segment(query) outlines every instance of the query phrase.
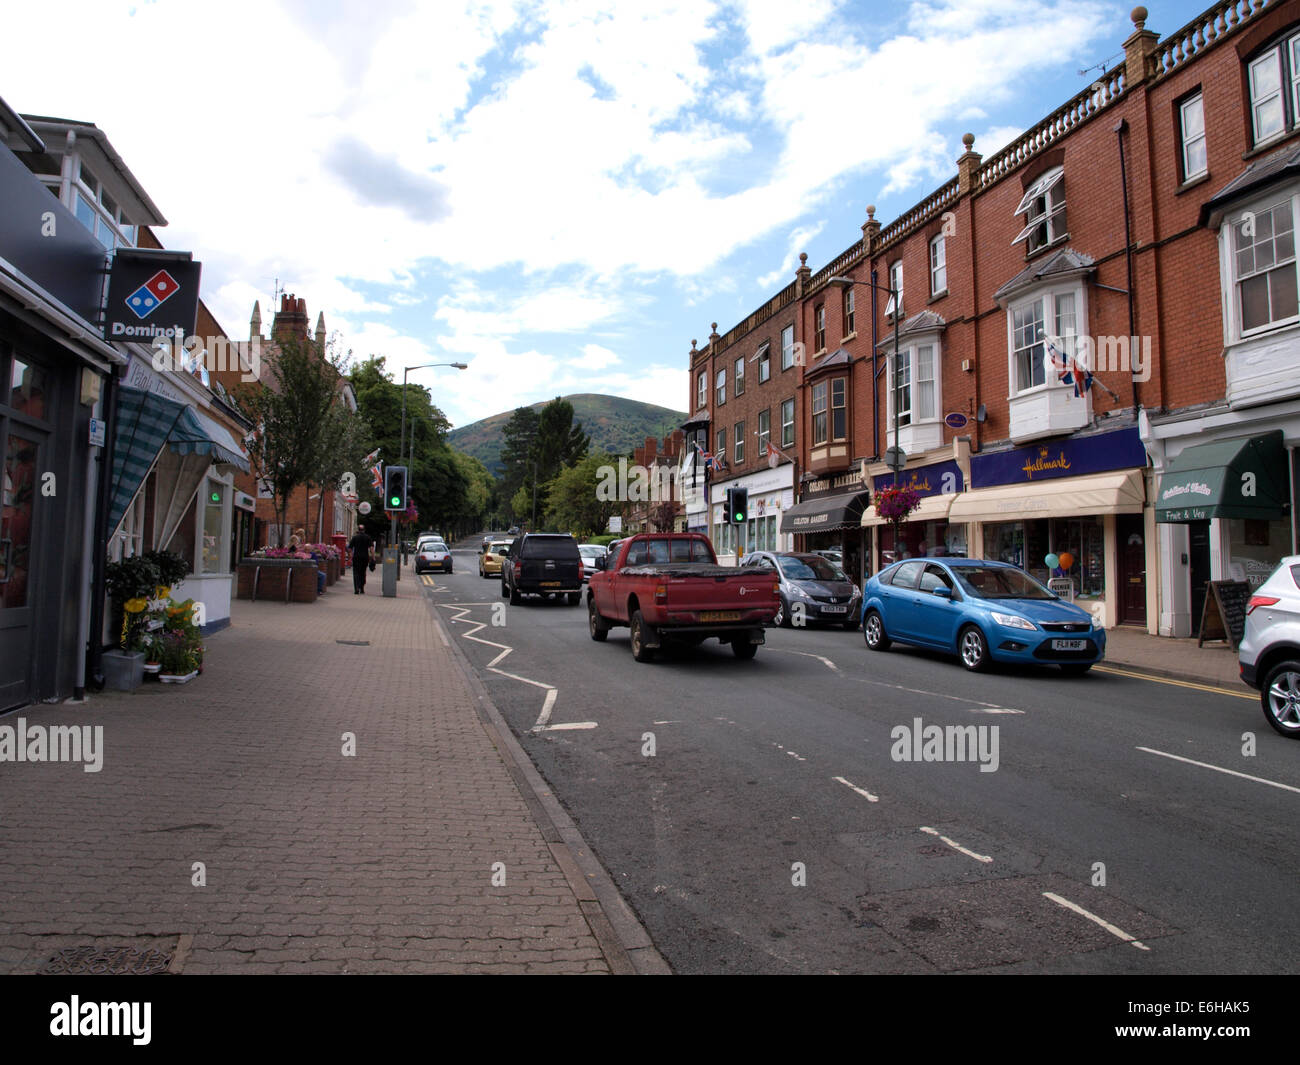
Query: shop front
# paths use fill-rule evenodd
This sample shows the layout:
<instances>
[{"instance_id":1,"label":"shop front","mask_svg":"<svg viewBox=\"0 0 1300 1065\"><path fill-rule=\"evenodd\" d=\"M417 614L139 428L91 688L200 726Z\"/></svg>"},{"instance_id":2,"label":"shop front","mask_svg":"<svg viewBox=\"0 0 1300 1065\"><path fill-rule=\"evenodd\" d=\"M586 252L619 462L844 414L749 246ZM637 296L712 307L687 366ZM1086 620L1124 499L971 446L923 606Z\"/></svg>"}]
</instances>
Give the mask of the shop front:
<instances>
[{"instance_id":1,"label":"shop front","mask_svg":"<svg viewBox=\"0 0 1300 1065\"><path fill-rule=\"evenodd\" d=\"M948 513L948 525L966 524L970 555L1017 565L1041 581L1058 578L1060 589L1107 627L1123 624L1146 625L1155 591L1147 586L1148 545L1153 543L1146 504L1145 453L1136 427L1116 431L971 457L972 489L953 500Z\"/></svg>"},{"instance_id":2,"label":"shop front","mask_svg":"<svg viewBox=\"0 0 1300 1065\"><path fill-rule=\"evenodd\" d=\"M773 467L722 482L715 482L710 487L711 504L707 512L710 518L711 536L717 554L729 560L757 550L779 551L791 549L792 538L782 530L782 517L794 507L793 463L781 463ZM730 488L742 488L748 491L747 521L740 525L727 522L725 512L726 491Z\"/></svg>"},{"instance_id":3,"label":"shop front","mask_svg":"<svg viewBox=\"0 0 1300 1065\"><path fill-rule=\"evenodd\" d=\"M945 461L902 471L896 479L893 473L873 477L873 495L878 496L881 490L896 484L914 489L921 498L920 506L897 526L897 541L894 523L880 516L874 504L863 513L862 526L876 530L876 549L873 565L873 572L899 559L918 557L966 556L968 552L967 527L963 522L951 522L950 507L964 488L964 475L957 461Z\"/></svg>"},{"instance_id":4,"label":"shop front","mask_svg":"<svg viewBox=\"0 0 1300 1065\"><path fill-rule=\"evenodd\" d=\"M782 515L780 532L794 539L793 551L808 552L837 549L841 554L841 568L860 587L865 575L864 568L870 557L869 533L862 528L862 516L869 502L869 493L860 486L856 491L826 491L810 495Z\"/></svg>"},{"instance_id":5,"label":"shop front","mask_svg":"<svg viewBox=\"0 0 1300 1065\"><path fill-rule=\"evenodd\" d=\"M1170 611L1178 615L1175 635L1198 635L1209 580L1245 581L1256 590L1284 557L1294 552L1292 520L1293 468L1282 428L1265 433L1189 445L1167 460L1156 493L1156 523L1172 532L1187 561L1170 591L1171 605L1186 607Z\"/></svg>"}]
</instances>

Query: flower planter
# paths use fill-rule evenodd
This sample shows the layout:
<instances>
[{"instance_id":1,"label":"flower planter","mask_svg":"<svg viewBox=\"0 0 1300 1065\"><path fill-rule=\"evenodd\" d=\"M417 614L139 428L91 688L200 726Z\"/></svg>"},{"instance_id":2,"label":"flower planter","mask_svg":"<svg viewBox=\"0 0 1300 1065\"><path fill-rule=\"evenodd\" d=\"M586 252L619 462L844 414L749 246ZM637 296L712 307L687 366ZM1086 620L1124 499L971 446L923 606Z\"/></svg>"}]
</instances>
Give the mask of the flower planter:
<instances>
[{"instance_id":1,"label":"flower planter","mask_svg":"<svg viewBox=\"0 0 1300 1065\"><path fill-rule=\"evenodd\" d=\"M238 569L237 598L289 602L316 602L318 564L313 559L268 559L251 557L241 560Z\"/></svg>"},{"instance_id":2,"label":"flower planter","mask_svg":"<svg viewBox=\"0 0 1300 1065\"><path fill-rule=\"evenodd\" d=\"M158 678L162 683L175 684L185 684L199 675L199 671L197 669L183 675L160 673Z\"/></svg>"},{"instance_id":3,"label":"flower planter","mask_svg":"<svg viewBox=\"0 0 1300 1065\"><path fill-rule=\"evenodd\" d=\"M143 665L143 672L147 674L158 674L161 669L161 664L157 662L145 662Z\"/></svg>"},{"instance_id":4,"label":"flower planter","mask_svg":"<svg viewBox=\"0 0 1300 1065\"><path fill-rule=\"evenodd\" d=\"M339 568L339 560L336 558L330 558L326 560L327 583L331 585L337 581L340 575Z\"/></svg>"},{"instance_id":5,"label":"flower planter","mask_svg":"<svg viewBox=\"0 0 1300 1065\"><path fill-rule=\"evenodd\" d=\"M128 691L137 689L143 682L144 653L113 650L104 653L102 658L106 687L113 690Z\"/></svg>"}]
</instances>

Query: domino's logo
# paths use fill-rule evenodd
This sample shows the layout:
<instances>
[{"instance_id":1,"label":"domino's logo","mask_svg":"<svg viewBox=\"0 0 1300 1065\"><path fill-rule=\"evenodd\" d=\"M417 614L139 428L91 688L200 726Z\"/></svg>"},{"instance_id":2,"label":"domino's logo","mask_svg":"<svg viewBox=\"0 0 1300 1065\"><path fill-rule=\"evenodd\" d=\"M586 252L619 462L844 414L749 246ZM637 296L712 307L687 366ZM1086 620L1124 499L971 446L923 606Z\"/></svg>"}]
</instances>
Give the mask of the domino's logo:
<instances>
[{"instance_id":1,"label":"domino's logo","mask_svg":"<svg viewBox=\"0 0 1300 1065\"><path fill-rule=\"evenodd\" d=\"M178 291L180 286L166 270L160 269L154 275L127 298L126 303L139 319L143 320Z\"/></svg>"}]
</instances>

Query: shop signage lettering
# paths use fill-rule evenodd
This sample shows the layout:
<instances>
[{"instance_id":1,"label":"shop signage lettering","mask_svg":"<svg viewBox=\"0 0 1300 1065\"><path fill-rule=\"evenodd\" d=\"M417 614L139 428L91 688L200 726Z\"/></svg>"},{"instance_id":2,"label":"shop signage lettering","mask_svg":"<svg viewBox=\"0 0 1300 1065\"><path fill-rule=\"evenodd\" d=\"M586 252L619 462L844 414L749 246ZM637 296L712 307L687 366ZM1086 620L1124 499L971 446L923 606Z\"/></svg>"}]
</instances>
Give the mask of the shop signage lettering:
<instances>
[{"instance_id":1,"label":"shop signage lettering","mask_svg":"<svg viewBox=\"0 0 1300 1065\"><path fill-rule=\"evenodd\" d=\"M1161 499L1166 500L1178 496L1193 493L1208 497L1212 495L1212 489L1207 485L1201 482L1193 482L1191 483L1171 486L1162 492Z\"/></svg>"},{"instance_id":2,"label":"shop signage lettering","mask_svg":"<svg viewBox=\"0 0 1300 1065\"><path fill-rule=\"evenodd\" d=\"M1171 523L1175 523L1208 520L1211 516L1209 508L1188 508L1183 510L1169 511L1161 520Z\"/></svg>"},{"instance_id":3,"label":"shop signage lettering","mask_svg":"<svg viewBox=\"0 0 1300 1065\"><path fill-rule=\"evenodd\" d=\"M910 487L923 497L938 494L950 494L962 491L964 478L961 469L954 460L902 471L899 475L898 482L901 487ZM877 476L873 481L873 488L876 493L895 484L894 475L890 473Z\"/></svg>"},{"instance_id":4,"label":"shop signage lettering","mask_svg":"<svg viewBox=\"0 0 1300 1065\"><path fill-rule=\"evenodd\" d=\"M1048 446L1036 445L988 454L978 454L971 457L971 487L979 488L997 485L1009 485L1118 470L1145 467L1148 461L1137 427L1132 427L1108 433L1056 442Z\"/></svg>"}]
</instances>

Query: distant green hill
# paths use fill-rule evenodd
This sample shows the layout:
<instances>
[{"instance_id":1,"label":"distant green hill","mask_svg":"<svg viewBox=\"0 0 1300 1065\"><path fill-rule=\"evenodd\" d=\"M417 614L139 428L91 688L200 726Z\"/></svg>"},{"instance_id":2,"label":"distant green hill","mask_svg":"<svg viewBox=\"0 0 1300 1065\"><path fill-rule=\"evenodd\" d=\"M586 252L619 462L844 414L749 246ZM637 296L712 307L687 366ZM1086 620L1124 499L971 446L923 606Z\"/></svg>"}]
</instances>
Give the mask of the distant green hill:
<instances>
[{"instance_id":1,"label":"distant green hill","mask_svg":"<svg viewBox=\"0 0 1300 1065\"><path fill-rule=\"evenodd\" d=\"M660 440L686 421L686 413L619 397L595 394L577 394L563 397L573 405L575 419L591 437L593 451L623 454L643 445L647 436ZM500 453L503 442L503 429L513 413L513 409L453 430L447 435L450 446L478 459L495 475L501 472ZM530 405L539 412L548 400Z\"/></svg>"}]
</instances>

